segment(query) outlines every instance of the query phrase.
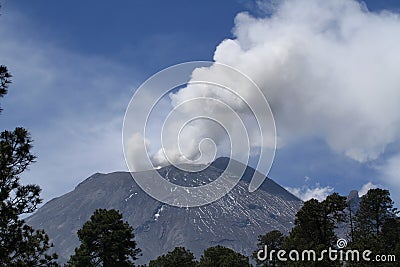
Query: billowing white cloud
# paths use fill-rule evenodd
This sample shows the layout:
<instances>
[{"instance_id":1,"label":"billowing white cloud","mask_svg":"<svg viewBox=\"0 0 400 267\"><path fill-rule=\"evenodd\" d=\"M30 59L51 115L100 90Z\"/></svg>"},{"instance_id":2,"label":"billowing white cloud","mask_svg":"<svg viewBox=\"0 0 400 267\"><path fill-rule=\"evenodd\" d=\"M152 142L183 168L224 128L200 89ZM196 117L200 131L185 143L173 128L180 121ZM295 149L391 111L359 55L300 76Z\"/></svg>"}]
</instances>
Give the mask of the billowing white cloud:
<instances>
[{"instance_id":1,"label":"billowing white cloud","mask_svg":"<svg viewBox=\"0 0 400 267\"><path fill-rule=\"evenodd\" d=\"M168 164L168 161L173 163L192 162L204 163L212 161L217 156L229 156L243 162L247 162L247 157L252 153L257 154L257 150L263 149L268 159L272 159L273 151L275 147L275 129L272 114L264 95L250 79L236 70L221 64L215 64L208 67L197 68L192 72L192 68L190 71L192 79L187 87L169 95L172 107L163 122L163 146L154 154L152 158L155 165ZM129 119L135 115L137 119L137 113L128 111ZM152 121L150 116L148 121Z\"/></svg>"},{"instance_id":2,"label":"billowing white cloud","mask_svg":"<svg viewBox=\"0 0 400 267\"><path fill-rule=\"evenodd\" d=\"M309 200L313 198L318 200L321 201L325 200L327 196L333 193L334 188L330 187L331 186L321 187L318 183L314 186L304 186L295 188L293 187L285 187L285 189L302 200L305 201Z\"/></svg>"},{"instance_id":3,"label":"billowing white cloud","mask_svg":"<svg viewBox=\"0 0 400 267\"><path fill-rule=\"evenodd\" d=\"M223 41L217 48L214 57L216 61L231 65L245 72L259 85L268 99L275 117L279 135L286 141L296 139L303 135L309 135L324 139L332 149L360 162L364 162L379 157L389 143L399 139L400 129L400 97L398 68L400 67L400 48L397 44L400 40L400 20L398 15L386 12L380 14L370 13L358 2L350 0L329 1L317 0L308 1L298 0L283 1L269 18L257 19L243 12L236 17L234 31L236 38Z\"/></svg>"},{"instance_id":4,"label":"billowing white cloud","mask_svg":"<svg viewBox=\"0 0 400 267\"><path fill-rule=\"evenodd\" d=\"M232 66L243 72L256 82L268 100L274 114L278 136L278 145L288 145L305 137L325 141L333 151L362 163L368 162L380 158L389 144L400 141L400 76L397 72L400 68L400 23L399 14L387 11L378 13L368 11L364 4L354 0L287 0L275 1L273 5L267 5L269 15L263 18L257 18L245 13L238 14L235 19L234 38L225 40L217 46L214 56L214 61ZM210 86L189 86L171 95L171 101L173 106L196 97L206 96L225 101L238 113L242 115L248 112L237 98L223 90L217 90ZM210 68L198 70L192 76L204 78L218 76L221 83L236 86L238 92L251 98L250 92L233 78L214 72ZM196 133L183 139L197 140L199 135L213 136L214 128L194 124L188 134ZM190 115L199 109L218 112L214 103L210 102L200 106L193 106L183 111ZM261 143L253 142L251 146L256 147ZM389 163L387 172L393 169ZM191 147L192 142L185 142ZM255 129L249 129L250 134ZM228 126L236 127L233 123Z\"/></svg>"}]
</instances>

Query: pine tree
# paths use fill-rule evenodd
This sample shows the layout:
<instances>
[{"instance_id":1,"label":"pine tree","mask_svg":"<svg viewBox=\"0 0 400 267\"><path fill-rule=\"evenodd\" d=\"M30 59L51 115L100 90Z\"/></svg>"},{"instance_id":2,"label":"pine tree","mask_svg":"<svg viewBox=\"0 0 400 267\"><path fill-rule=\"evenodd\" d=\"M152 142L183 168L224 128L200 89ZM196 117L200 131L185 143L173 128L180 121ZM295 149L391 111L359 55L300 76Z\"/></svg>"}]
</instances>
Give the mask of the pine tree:
<instances>
[{"instance_id":1,"label":"pine tree","mask_svg":"<svg viewBox=\"0 0 400 267\"><path fill-rule=\"evenodd\" d=\"M400 240L398 219L395 215L398 213L390 196L390 192L387 190L378 188L374 189L370 189L365 195L361 197L360 207L355 216L355 223L354 238L350 244L351 248L361 251L368 250L372 251L370 258L373 258L377 255L384 255L392 253L398 253L398 244L396 240ZM371 262L362 261L360 262L350 262L348 266L379 266L378 262L370 261ZM391 266L390 264L386 266Z\"/></svg>"},{"instance_id":2,"label":"pine tree","mask_svg":"<svg viewBox=\"0 0 400 267\"><path fill-rule=\"evenodd\" d=\"M336 235L334 230L338 223L343 222L347 219L345 216L344 211L347 206L346 197L342 196L341 197L338 193L334 193L326 197L326 199L321 202L322 210L322 217L321 215L323 229L322 236L322 243L329 246L335 243L337 239Z\"/></svg>"},{"instance_id":3,"label":"pine tree","mask_svg":"<svg viewBox=\"0 0 400 267\"><path fill-rule=\"evenodd\" d=\"M295 226L290 233L289 237L286 238L282 246L284 250L289 251L293 249L300 251L313 249L318 256L321 251L335 245L337 238L334 230L337 224L345 220L344 214L343 212L346 206L346 198L336 193L333 193L327 197L324 201L320 202L316 199L312 199L305 202L302 208L296 213ZM336 266L340 263L329 261L326 258L325 261L317 262L310 261L298 262L290 262L290 266Z\"/></svg>"},{"instance_id":4,"label":"pine tree","mask_svg":"<svg viewBox=\"0 0 400 267\"><path fill-rule=\"evenodd\" d=\"M117 211L113 209L109 210L103 209L97 209L94 213L78 232L78 236L81 242L81 246L75 249L75 254L71 256L67 266L82 267L98 266L111 267L122 267L135 266L133 262L137 257L141 250L137 248L134 238L133 228L127 223L122 221L122 215Z\"/></svg>"},{"instance_id":5,"label":"pine tree","mask_svg":"<svg viewBox=\"0 0 400 267\"><path fill-rule=\"evenodd\" d=\"M390 197L390 192L387 190L378 188L374 189L370 189L365 195L361 197L360 207L357 213L355 218L357 231L356 232L356 238L370 237L371 235L378 236L381 231L383 225L387 219L395 217L397 213L397 209L393 207L394 203Z\"/></svg>"},{"instance_id":6,"label":"pine tree","mask_svg":"<svg viewBox=\"0 0 400 267\"><path fill-rule=\"evenodd\" d=\"M35 159L35 157L30 151L32 147L32 140L27 130L23 128L19 127L12 131L4 131L0 133L0 266L59 266L56 262L57 254L49 255L46 251L52 246L49 242L48 237L43 230L35 230L26 223L20 216L27 213L31 213L37 209L37 205L41 203L40 194L41 188L37 185L21 185L19 175L24 172ZM3 97L8 91L8 87L11 83L11 76L6 66L0 65L0 97Z\"/></svg>"},{"instance_id":7,"label":"pine tree","mask_svg":"<svg viewBox=\"0 0 400 267\"><path fill-rule=\"evenodd\" d=\"M381 238L385 247L385 253L391 255L395 255L396 258L398 262L398 267L400 264L400 217L395 217L397 218L390 218L386 220L382 227L381 236Z\"/></svg>"},{"instance_id":8,"label":"pine tree","mask_svg":"<svg viewBox=\"0 0 400 267\"><path fill-rule=\"evenodd\" d=\"M193 253L183 247L176 247L173 251L169 252L165 255L160 256L155 260L150 261L149 266L150 267L177 267L175 266L184 267L194 267L198 264L194 257Z\"/></svg>"},{"instance_id":9,"label":"pine tree","mask_svg":"<svg viewBox=\"0 0 400 267\"><path fill-rule=\"evenodd\" d=\"M259 250L264 250L266 245L269 252L273 250L277 251L281 249L283 243L285 238L281 232L277 230L274 230L264 235L260 235L258 238L257 248L258 248L253 254L252 256L256 261L258 265L265 266L278 266L277 260L276 258L276 254L277 253L273 254L273 259L269 261L268 257L265 261L260 261L258 258L257 253L258 255Z\"/></svg>"},{"instance_id":10,"label":"pine tree","mask_svg":"<svg viewBox=\"0 0 400 267\"><path fill-rule=\"evenodd\" d=\"M208 248L204 252L200 259L199 265L202 267L250 267L249 258L228 248L219 245L217 246Z\"/></svg>"},{"instance_id":11,"label":"pine tree","mask_svg":"<svg viewBox=\"0 0 400 267\"><path fill-rule=\"evenodd\" d=\"M316 199L312 199L305 202L303 206L296 215L295 224L290 236L297 244L306 244L310 247L324 246L327 247L333 245L336 240L336 236L334 230L337 223L344 221L343 211L346 206L345 197L341 196L337 193L333 193L327 197L324 201L320 202Z\"/></svg>"},{"instance_id":12,"label":"pine tree","mask_svg":"<svg viewBox=\"0 0 400 267\"><path fill-rule=\"evenodd\" d=\"M8 91L8 87L11 82L11 78L12 76L8 71L7 67L3 65L0 65L0 98L4 97L4 95L6 95ZM0 113L2 110L0 106L0 108ZM1 4L0 6L1 8Z\"/></svg>"}]
</instances>

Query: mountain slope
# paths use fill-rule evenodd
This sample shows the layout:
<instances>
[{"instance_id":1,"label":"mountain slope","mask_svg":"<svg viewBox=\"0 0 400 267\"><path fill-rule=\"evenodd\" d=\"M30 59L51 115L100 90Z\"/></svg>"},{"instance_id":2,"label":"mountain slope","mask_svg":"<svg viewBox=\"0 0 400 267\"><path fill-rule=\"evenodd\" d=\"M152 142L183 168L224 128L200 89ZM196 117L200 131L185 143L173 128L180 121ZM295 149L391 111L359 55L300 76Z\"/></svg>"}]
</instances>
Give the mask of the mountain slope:
<instances>
[{"instance_id":1,"label":"mountain slope","mask_svg":"<svg viewBox=\"0 0 400 267\"><path fill-rule=\"evenodd\" d=\"M128 172L118 172L107 174L95 174L81 183L71 192L48 202L27 220L29 224L38 229L45 229L55 246L55 251L59 254L61 262L65 262L79 244L76 234L77 230L89 219L95 209L99 208L114 209L121 211L125 220L134 227L137 242L143 253L137 263L145 263L170 250L177 246L185 246L199 256L205 248L219 244L230 247L249 256L255 248L258 235L277 229L286 233L292 228L295 214L301 206L302 202L273 181L267 178L259 190L252 193L248 193L248 185L251 173L255 171L248 166L241 180L231 192L216 202L205 206L193 208L180 208L166 205L150 197L140 189ZM159 170L161 175L172 182L188 186L194 186L212 181L222 173L228 159L221 157L205 170L195 173L184 172L172 166L168 166Z\"/></svg>"}]
</instances>

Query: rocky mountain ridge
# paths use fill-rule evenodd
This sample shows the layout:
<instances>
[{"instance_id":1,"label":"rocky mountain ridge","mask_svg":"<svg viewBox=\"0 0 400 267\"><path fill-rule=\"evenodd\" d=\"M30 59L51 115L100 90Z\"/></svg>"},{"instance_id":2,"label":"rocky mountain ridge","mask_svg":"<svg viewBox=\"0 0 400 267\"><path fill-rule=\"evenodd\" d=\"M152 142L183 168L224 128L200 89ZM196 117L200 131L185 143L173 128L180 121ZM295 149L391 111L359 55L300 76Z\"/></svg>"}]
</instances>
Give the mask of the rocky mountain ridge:
<instances>
[{"instance_id":1,"label":"rocky mountain ridge","mask_svg":"<svg viewBox=\"0 0 400 267\"><path fill-rule=\"evenodd\" d=\"M258 190L252 193L248 192L248 185L252 174L255 170L250 167L246 167L246 171L235 188L219 200L204 206L193 208L181 208L167 205L156 200L147 195L135 182L130 173L126 172L117 172L106 174L96 173L82 182L72 191L48 202L26 220L29 224L38 229L45 229L54 244L54 250L60 255L60 262L65 262L79 244L76 232L90 217L95 209L102 208L119 210L123 215L124 220L134 227L137 244L142 250L143 254L137 262L139 264L148 263L148 261L171 250L177 246L184 246L192 251L198 258L206 247L218 245L227 246L248 256L255 250L258 236L272 230L276 229L288 234L293 225L295 215L302 205L302 201L268 178ZM173 166L168 166L160 169L159 173L165 178L174 183L189 186L195 186L210 182L221 174L226 166L229 159L225 158L219 158L203 171L192 173L183 171Z\"/></svg>"}]
</instances>

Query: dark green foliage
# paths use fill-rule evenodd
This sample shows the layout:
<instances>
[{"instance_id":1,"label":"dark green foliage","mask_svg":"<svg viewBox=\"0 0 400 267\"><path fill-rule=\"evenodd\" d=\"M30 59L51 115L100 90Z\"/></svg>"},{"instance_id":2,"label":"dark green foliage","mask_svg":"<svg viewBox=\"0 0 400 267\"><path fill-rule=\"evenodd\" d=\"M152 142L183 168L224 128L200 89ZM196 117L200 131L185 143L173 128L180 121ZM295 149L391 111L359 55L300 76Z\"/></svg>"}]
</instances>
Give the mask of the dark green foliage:
<instances>
[{"instance_id":1,"label":"dark green foliage","mask_svg":"<svg viewBox=\"0 0 400 267\"><path fill-rule=\"evenodd\" d=\"M208 248L204 252L200 259L199 265L202 267L244 267L251 266L249 263L249 258L228 248L219 245L217 246Z\"/></svg>"},{"instance_id":2,"label":"dark green foliage","mask_svg":"<svg viewBox=\"0 0 400 267\"><path fill-rule=\"evenodd\" d=\"M337 239L336 234L335 236L334 230L337 224L346 220L344 213L344 211L347 206L346 201L346 197L341 196L337 193L332 193L334 194L329 195L325 200L321 202L322 208L322 214L321 218L322 222L322 244L329 245L335 244Z\"/></svg>"},{"instance_id":3,"label":"dark green foliage","mask_svg":"<svg viewBox=\"0 0 400 267\"><path fill-rule=\"evenodd\" d=\"M382 236L387 246L390 250L398 248L400 248L400 218L396 217L398 218L390 218L386 220L382 227Z\"/></svg>"},{"instance_id":4,"label":"dark green foliage","mask_svg":"<svg viewBox=\"0 0 400 267\"><path fill-rule=\"evenodd\" d=\"M42 230L35 230L31 227L25 224L24 220L20 219L20 215L33 212L37 209L37 205L41 203L40 195L40 187L37 185L21 185L19 175L26 170L31 163L35 161L35 157L30 151L32 147L32 140L27 130L21 128L17 128L13 131L4 131L0 133L0 266L59 266L55 261L57 254L49 255L45 252L51 247L48 236ZM3 97L7 92L11 76L6 67L1 65L0 68L0 97Z\"/></svg>"},{"instance_id":5,"label":"dark green foliage","mask_svg":"<svg viewBox=\"0 0 400 267\"><path fill-rule=\"evenodd\" d=\"M345 211L346 205L345 198L335 193L327 197L324 201L320 202L314 199L305 202L303 206L296 215L295 226L288 237L284 238L279 231L272 231L263 236L259 236L258 249L253 253L253 257L260 266L302 266L306 267L313 266L317 267L340 266L379 266L399 266L400 252L400 219L397 215L397 211L393 206L394 204L390 197L389 191L380 189L370 189L368 193L361 198L360 207L350 224L354 222L353 232L355 237L347 247L343 249L344 254L348 250L358 250L360 257L360 261L351 261L351 253L347 262L340 261L339 259L333 261L325 254L324 258L320 261L301 260L301 258L297 261L291 261L287 254L293 249L301 253L306 250L314 250L316 259L320 258L322 250L329 249L335 249L337 238L334 231L338 223L345 222ZM283 250L287 253L284 257L289 261L266 261L262 262L257 259L257 252L265 246L263 245L268 245L268 257L271 250ZM394 260L390 257L394 255L397 262L385 262L385 263L374 261L376 255L382 255L388 259ZM366 255L372 260L368 262L363 260L362 253L366 250L372 251L372 255Z\"/></svg>"},{"instance_id":6,"label":"dark green foliage","mask_svg":"<svg viewBox=\"0 0 400 267\"><path fill-rule=\"evenodd\" d=\"M19 178L15 177L25 171L28 166L35 160L35 156L31 154L32 140L28 132L23 128L17 128L13 131L3 131L0 135L0 174L3 182L9 181L1 185L2 193L2 200L7 197L12 190L18 188Z\"/></svg>"},{"instance_id":7,"label":"dark green foliage","mask_svg":"<svg viewBox=\"0 0 400 267\"><path fill-rule=\"evenodd\" d=\"M0 98L4 96L8 91L8 87L11 82L10 78L13 76L8 72L8 71L7 67L3 65L0 65ZM1 107L0 109L0 113L2 111Z\"/></svg>"},{"instance_id":8,"label":"dark green foliage","mask_svg":"<svg viewBox=\"0 0 400 267\"><path fill-rule=\"evenodd\" d=\"M345 219L343 211L346 207L346 198L336 193L333 193L327 197L324 201L320 202L314 198L305 202L303 206L296 215L295 225L290 234L285 240L283 246L282 246L284 250L289 251L293 249L300 251L312 249L316 252L316 256L323 250L335 246L337 238L334 231L335 227L339 222L343 222ZM293 266L336 266L340 264L337 262L331 262L326 259L320 262L305 261L303 262L289 262Z\"/></svg>"},{"instance_id":9,"label":"dark green foliage","mask_svg":"<svg viewBox=\"0 0 400 267\"><path fill-rule=\"evenodd\" d=\"M274 230L264 235L260 235L258 238L257 248L258 248L253 254L252 256L256 261L258 265L263 266L278 266L277 260L276 258L276 254L273 254L273 258L270 262L269 259L268 259L264 261L260 261L257 256L257 254L259 250L263 250L266 245L269 252L270 251L274 250L276 251L280 250L283 244L285 238L281 232L277 230Z\"/></svg>"},{"instance_id":10,"label":"dark green foliage","mask_svg":"<svg viewBox=\"0 0 400 267\"><path fill-rule=\"evenodd\" d=\"M94 213L78 232L78 236L81 242L80 247L75 249L75 253L68 262L69 266L79 266L86 267L95 266L114 267L135 266L133 262L137 257L140 252L140 249L136 248L136 243L134 240L133 228L127 223L122 221L122 216L118 211L114 210L98 209Z\"/></svg>"},{"instance_id":11,"label":"dark green foliage","mask_svg":"<svg viewBox=\"0 0 400 267\"><path fill-rule=\"evenodd\" d=\"M155 260L150 261L149 266L150 267L177 267L175 266L184 267L194 267L198 264L192 252L191 252L183 247L176 247L173 251L169 252L165 255L160 256Z\"/></svg>"},{"instance_id":12,"label":"dark green foliage","mask_svg":"<svg viewBox=\"0 0 400 267\"><path fill-rule=\"evenodd\" d=\"M343 211L346 207L345 197L340 196L336 193L328 196L324 201L320 202L314 198L305 202L303 206L296 215L295 226L290 234L290 238L294 243L302 246L302 247L306 246L311 248L320 247L327 247L335 244L336 240L336 236L334 232L335 226L338 223L344 221Z\"/></svg>"},{"instance_id":13,"label":"dark green foliage","mask_svg":"<svg viewBox=\"0 0 400 267\"><path fill-rule=\"evenodd\" d=\"M378 188L376 189L370 189L361 199L360 207L355 217L355 223L354 238L350 244L351 249L357 249L360 251L368 250L372 251L370 258L375 258L376 255L397 255L397 259L399 259L400 239L400 219L396 217L397 211L393 206L394 204L390 197L390 191ZM359 262L351 262L348 266L380 266L375 262L368 262L363 261ZM398 266L393 263L389 263L384 266Z\"/></svg>"},{"instance_id":14,"label":"dark green foliage","mask_svg":"<svg viewBox=\"0 0 400 267\"><path fill-rule=\"evenodd\" d=\"M314 247L322 242L323 238L322 233L322 222L320 218L322 214L322 208L320 203L316 199L312 199L305 202L303 206L296 215L295 226L292 230L290 234L290 238L294 243L302 246L307 245L310 247Z\"/></svg>"},{"instance_id":15,"label":"dark green foliage","mask_svg":"<svg viewBox=\"0 0 400 267\"><path fill-rule=\"evenodd\" d=\"M13 246L15 248L11 258L4 266L59 266L56 262L57 254L49 255L45 252L51 247L49 244L49 239L43 230L35 230L31 227L25 224L20 224L14 233L16 234Z\"/></svg>"},{"instance_id":16,"label":"dark green foliage","mask_svg":"<svg viewBox=\"0 0 400 267\"><path fill-rule=\"evenodd\" d=\"M385 246L385 250L386 254L388 254L395 255L397 260L400 266L400 218L396 217L398 218L390 218L386 220L382 227L381 236L383 242Z\"/></svg>"},{"instance_id":17,"label":"dark green foliage","mask_svg":"<svg viewBox=\"0 0 400 267\"><path fill-rule=\"evenodd\" d=\"M356 234L356 238L361 238L371 236L371 235L378 236L385 221L389 218L393 218L397 212L395 208L392 208L394 204L390 197L390 191L378 188L376 189L370 189L366 195L362 196L361 200L360 207L355 217L356 227L357 229Z\"/></svg>"}]
</instances>

